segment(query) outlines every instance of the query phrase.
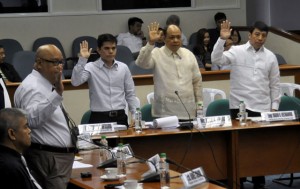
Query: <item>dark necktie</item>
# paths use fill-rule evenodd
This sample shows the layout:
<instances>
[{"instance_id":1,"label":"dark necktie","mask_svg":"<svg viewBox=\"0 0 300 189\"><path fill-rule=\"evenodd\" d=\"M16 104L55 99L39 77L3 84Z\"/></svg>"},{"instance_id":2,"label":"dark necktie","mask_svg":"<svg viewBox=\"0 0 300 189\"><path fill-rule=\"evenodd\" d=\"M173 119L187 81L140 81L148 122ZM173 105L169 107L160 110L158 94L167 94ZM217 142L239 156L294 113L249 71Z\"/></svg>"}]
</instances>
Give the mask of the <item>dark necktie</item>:
<instances>
[{"instance_id":1,"label":"dark necktie","mask_svg":"<svg viewBox=\"0 0 300 189\"><path fill-rule=\"evenodd\" d=\"M4 109L5 107L5 106L4 91L2 86L0 83L0 109ZM0 78L3 82L4 84L3 78L2 77Z\"/></svg>"}]
</instances>

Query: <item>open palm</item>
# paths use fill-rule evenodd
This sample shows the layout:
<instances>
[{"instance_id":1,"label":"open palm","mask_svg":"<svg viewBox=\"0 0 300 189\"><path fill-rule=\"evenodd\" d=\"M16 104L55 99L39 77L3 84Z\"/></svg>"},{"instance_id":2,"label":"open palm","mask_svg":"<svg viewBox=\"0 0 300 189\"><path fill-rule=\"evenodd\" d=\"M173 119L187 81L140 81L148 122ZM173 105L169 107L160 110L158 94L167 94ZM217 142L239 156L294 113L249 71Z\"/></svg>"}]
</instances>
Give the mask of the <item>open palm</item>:
<instances>
[{"instance_id":1,"label":"open palm","mask_svg":"<svg viewBox=\"0 0 300 189\"><path fill-rule=\"evenodd\" d=\"M228 39L231 35L231 29L230 27L231 23L227 20L225 21L221 24L220 35L220 37L223 39Z\"/></svg>"}]
</instances>

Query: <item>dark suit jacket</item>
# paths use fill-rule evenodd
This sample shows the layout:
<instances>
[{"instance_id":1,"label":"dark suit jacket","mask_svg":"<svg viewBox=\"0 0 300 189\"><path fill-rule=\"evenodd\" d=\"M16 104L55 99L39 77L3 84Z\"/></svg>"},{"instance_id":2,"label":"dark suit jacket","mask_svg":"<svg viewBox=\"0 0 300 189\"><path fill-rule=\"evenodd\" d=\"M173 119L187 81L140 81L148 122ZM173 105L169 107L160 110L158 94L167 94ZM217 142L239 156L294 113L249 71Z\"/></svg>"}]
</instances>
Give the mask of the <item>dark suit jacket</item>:
<instances>
[{"instance_id":1,"label":"dark suit jacket","mask_svg":"<svg viewBox=\"0 0 300 189\"><path fill-rule=\"evenodd\" d=\"M21 82L22 80L21 78L15 69L12 64L7 63L3 62L5 63L0 63L0 68L2 72L9 81L14 82Z\"/></svg>"}]
</instances>

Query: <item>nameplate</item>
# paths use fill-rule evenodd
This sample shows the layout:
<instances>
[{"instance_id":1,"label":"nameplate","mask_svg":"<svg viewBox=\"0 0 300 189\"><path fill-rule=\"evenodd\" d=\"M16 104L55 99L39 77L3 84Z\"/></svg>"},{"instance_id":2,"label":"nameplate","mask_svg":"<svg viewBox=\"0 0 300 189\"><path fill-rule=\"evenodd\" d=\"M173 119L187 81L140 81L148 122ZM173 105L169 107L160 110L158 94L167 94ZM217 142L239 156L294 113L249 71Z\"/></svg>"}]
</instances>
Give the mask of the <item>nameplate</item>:
<instances>
[{"instance_id":1,"label":"nameplate","mask_svg":"<svg viewBox=\"0 0 300 189\"><path fill-rule=\"evenodd\" d=\"M195 187L195 186L203 183L207 181L204 175L204 171L203 171L202 167L200 167L195 169L194 169L190 171L186 172L181 175L181 178L184 184L185 188L190 188Z\"/></svg>"},{"instance_id":2,"label":"nameplate","mask_svg":"<svg viewBox=\"0 0 300 189\"><path fill-rule=\"evenodd\" d=\"M114 125L117 123L96 123L94 124L84 124L78 125L79 130L79 134L83 134L87 133L91 135L98 135L102 133L106 133L115 132L115 130Z\"/></svg>"},{"instance_id":3,"label":"nameplate","mask_svg":"<svg viewBox=\"0 0 300 189\"><path fill-rule=\"evenodd\" d=\"M231 127L232 125L232 123L230 115L225 115L223 116L214 116L199 118L197 118L198 128L206 128L223 127Z\"/></svg>"},{"instance_id":4,"label":"nameplate","mask_svg":"<svg viewBox=\"0 0 300 189\"><path fill-rule=\"evenodd\" d=\"M280 121L291 120L295 120L296 118L295 112L293 111L279 111L275 112L263 112L261 113L262 121Z\"/></svg>"},{"instance_id":5,"label":"nameplate","mask_svg":"<svg viewBox=\"0 0 300 189\"><path fill-rule=\"evenodd\" d=\"M134 154L132 149L130 145L131 144L124 144L123 147L123 153L125 154L125 158L127 159L132 158ZM117 156L118 147L114 147L111 151L114 157L118 157Z\"/></svg>"}]
</instances>

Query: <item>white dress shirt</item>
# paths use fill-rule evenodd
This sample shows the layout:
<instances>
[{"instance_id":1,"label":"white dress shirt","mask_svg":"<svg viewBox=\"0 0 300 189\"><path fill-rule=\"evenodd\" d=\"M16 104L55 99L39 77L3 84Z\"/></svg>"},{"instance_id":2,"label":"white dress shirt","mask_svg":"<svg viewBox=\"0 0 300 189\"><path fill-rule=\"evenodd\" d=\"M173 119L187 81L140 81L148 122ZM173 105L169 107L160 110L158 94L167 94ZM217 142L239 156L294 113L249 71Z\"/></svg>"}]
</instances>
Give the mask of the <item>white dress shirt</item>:
<instances>
[{"instance_id":1,"label":"white dress shirt","mask_svg":"<svg viewBox=\"0 0 300 189\"><path fill-rule=\"evenodd\" d=\"M74 86L79 86L87 81L89 86L90 107L91 111L101 112L115 110L125 110L126 106L126 100L128 104L130 112L133 114L135 111L136 107L139 107L136 99L134 83L131 74L127 65L121 62L115 60L114 65L110 68L108 68L101 59L101 58L94 62L87 63L87 58L80 57L76 65L73 70L71 81Z\"/></svg>"},{"instance_id":2,"label":"white dress shirt","mask_svg":"<svg viewBox=\"0 0 300 189\"><path fill-rule=\"evenodd\" d=\"M117 38L117 45L120 45L127 46L131 51L133 53L139 52L143 45L143 42L141 38L134 35L128 32L126 33L120 33Z\"/></svg>"},{"instance_id":3,"label":"white dress shirt","mask_svg":"<svg viewBox=\"0 0 300 189\"><path fill-rule=\"evenodd\" d=\"M274 54L269 50L263 46L257 52L252 46L249 41L246 44L237 46L232 46L228 51L224 51L224 46L225 40L219 38L215 45L211 56L213 64L224 65L231 65L230 80L230 109L237 109L239 105L240 101L244 101L247 109L257 112L264 112L269 111L272 109L278 109L280 101L280 74L277 60Z\"/></svg>"},{"instance_id":4,"label":"white dress shirt","mask_svg":"<svg viewBox=\"0 0 300 189\"><path fill-rule=\"evenodd\" d=\"M31 130L31 134L32 142L41 144L46 145L60 147L69 147L73 146L71 140L70 132L65 118L60 106L64 98L58 94L55 90L52 91L53 86L48 80L43 77L40 73L35 70L30 74L26 77L17 89L14 96L14 100L15 106L22 109L26 111L28 115L28 120L29 126Z\"/></svg>"},{"instance_id":5,"label":"white dress shirt","mask_svg":"<svg viewBox=\"0 0 300 189\"><path fill-rule=\"evenodd\" d=\"M181 48L174 54L165 46L158 48L154 48L154 45L147 44L141 50L136 62L137 65L145 69L149 69L153 68L154 92L154 100L152 108L152 113L154 117L163 117L176 115L180 119L189 119L188 115L175 92L177 90L180 97L188 110L191 118L195 117L196 102L202 101L202 78L198 66L197 60L192 52L185 48Z\"/></svg>"}]
</instances>

